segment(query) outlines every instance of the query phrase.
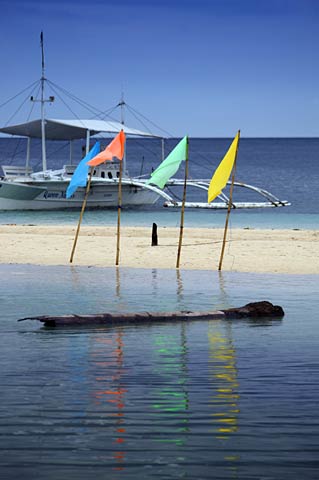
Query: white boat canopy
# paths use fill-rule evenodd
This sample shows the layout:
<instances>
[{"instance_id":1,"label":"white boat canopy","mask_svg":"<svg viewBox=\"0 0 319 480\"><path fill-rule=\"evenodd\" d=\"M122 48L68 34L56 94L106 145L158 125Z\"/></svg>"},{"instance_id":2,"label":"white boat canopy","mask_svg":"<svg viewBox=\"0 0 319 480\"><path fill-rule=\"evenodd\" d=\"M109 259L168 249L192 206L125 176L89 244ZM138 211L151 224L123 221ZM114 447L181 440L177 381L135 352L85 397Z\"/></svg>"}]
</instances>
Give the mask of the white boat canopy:
<instances>
[{"instance_id":1,"label":"white boat canopy","mask_svg":"<svg viewBox=\"0 0 319 480\"><path fill-rule=\"evenodd\" d=\"M118 122L92 119L81 120L81 119L75 120L45 119L45 137L49 140L69 140L82 139L87 137L87 132L90 131L90 136L102 133L116 134L122 129L124 130L125 134L135 136L152 137L161 138L161 137L129 127ZM0 128L0 133L4 133L8 134L33 138L41 138L41 119L21 124Z\"/></svg>"}]
</instances>

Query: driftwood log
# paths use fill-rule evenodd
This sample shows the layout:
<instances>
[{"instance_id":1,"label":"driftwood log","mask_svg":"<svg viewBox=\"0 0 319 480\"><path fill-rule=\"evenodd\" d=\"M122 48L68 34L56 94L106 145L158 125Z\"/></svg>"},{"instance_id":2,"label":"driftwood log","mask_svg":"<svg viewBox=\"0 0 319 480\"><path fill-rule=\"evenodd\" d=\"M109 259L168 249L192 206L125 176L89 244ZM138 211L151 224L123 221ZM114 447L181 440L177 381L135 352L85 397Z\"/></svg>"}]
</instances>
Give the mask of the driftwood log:
<instances>
[{"instance_id":1,"label":"driftwood log","mask_svg":"<svg viewBox=\"0 0 319 480\"><path fill-rule=\"evenodd\" d=\"M105 313L99 314L77 315L76 314L56 316L45 316L27 317L17 321L32 320L36 320L41 322L48 326L56 327L61 326L79 326L102 325L151 323L157 321L163 322L186 321L202 320L225 319L238 319L245 318L260 319L261 317L278 318L285 316L282 307L274 305L267 301L257 302L249 303L242 307L215 311L191 312L193 311L165 312L148 312L126 313Z\"/></svg>"}]
</instances>

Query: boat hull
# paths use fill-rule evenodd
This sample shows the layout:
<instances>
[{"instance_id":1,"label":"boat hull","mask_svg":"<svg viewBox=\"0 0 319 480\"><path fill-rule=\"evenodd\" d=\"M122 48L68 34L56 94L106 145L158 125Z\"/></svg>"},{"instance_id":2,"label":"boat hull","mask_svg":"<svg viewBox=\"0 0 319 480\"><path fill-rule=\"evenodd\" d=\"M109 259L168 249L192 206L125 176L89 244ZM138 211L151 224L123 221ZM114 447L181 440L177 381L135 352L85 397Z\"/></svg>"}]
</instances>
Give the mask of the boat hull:
<instances>
[{"instance_id":1,"label":"boat hull","mask_svg":"<svg viewBox=\"0 0 319 480\"><path fill-rule=\"evenodd\" d=\"M79 188L70 199L66 199L66 190L68 183L63 181L57 182L37 182L30 185L21 185L21 188L13 182L0 181L0 210L48 210L79 209L82 205L85 193L85 188ZM118 207L118 183L109 184L92 184L87 201L87 208L94 209L103 209ZM158 200L159 196L154 192L135 185L122 184L122 207L131 207L152 205Z\"/></svg>"}]
</instances>

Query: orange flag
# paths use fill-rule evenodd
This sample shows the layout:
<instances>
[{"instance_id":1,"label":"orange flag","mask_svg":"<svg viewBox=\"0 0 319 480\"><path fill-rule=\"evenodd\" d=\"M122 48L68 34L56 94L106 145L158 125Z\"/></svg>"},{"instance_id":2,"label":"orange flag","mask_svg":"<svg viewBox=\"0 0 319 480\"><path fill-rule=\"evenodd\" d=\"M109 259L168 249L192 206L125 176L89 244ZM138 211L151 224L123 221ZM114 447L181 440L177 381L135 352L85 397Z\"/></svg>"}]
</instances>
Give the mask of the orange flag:
<instances>
[{"instance_id":1,"label":"orange flag","mask_svg":"<svg viewBox=\"0 0 319 480\"><path fill-rule=\"evenodd\" d=\"M112 161L113 157L116 157L120 160L122 160L124 155L125 139L125 134L122 129L119 133L104 150L87 163L87 165L96 166L106 161Z\"/></svg>"}]
</instances>

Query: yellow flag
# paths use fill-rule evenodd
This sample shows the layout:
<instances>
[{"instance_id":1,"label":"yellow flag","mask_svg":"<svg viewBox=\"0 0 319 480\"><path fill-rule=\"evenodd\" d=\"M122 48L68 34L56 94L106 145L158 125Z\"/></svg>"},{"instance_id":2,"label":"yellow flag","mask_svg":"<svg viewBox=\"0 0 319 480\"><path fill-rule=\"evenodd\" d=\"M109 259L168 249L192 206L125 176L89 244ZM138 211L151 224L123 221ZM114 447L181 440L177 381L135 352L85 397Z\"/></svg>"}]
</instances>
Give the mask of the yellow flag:
<instances>
[{"instance_id":1,"label":"yellow flag","mask_svg":"<svg viewBox=\"0 0 319 480\"><path fill-rule=\"evenodd\" d=\"M221 193L223 189L226 185L229 178L236 158L239 139L240 137L240 132L239 130L227 152L223 159L217 168L211 180L208 191L208 203L210 203Z\"/></svg>"}]
</instances>

